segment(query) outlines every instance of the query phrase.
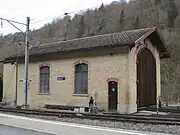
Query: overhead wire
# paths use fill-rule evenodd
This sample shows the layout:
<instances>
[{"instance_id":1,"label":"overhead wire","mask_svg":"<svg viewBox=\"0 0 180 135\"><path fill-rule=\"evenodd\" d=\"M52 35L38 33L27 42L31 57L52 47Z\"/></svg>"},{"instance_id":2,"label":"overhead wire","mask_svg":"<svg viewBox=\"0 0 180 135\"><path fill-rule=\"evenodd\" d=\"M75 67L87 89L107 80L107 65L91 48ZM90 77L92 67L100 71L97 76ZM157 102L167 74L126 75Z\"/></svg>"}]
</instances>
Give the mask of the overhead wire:
<instances>
[{"instance_id":1,"label":"overhead wire","mask_svg":"<svg viewBox=\"0 0 180 135\"><path fill-rule=\"evenodd\" d=\"M39 20L36 21L31 23L31 25L41 22L56 18L57 18L71 14L75 13L88 11L89 10L93 10L91 9L96 8L100 6L99 4L98 6L94 6L90 8L83 9L70 12L64 12L66 13L59 15L61 16L56 17L52 17L52 16ZM152 8L156 7L160 7L161 5L157 6L152 6ZM33 20L36 20L36 18L31 18L31 22ZM19 10L18 9L18 8L16 8L11 11ZM107 5L110 3L106 4ZM35 2L34 0L33 2ZM149 10L148 8L147 10Z\"/></svg>"},{"instance_id":2,"label":"overhead wire","mask_svg":"<svg viewBox=\"0 0 180 135\"><path fill-rule=\"evenodd\" d=\"M107 23L114 21L118 21L114 19L109 19L109 20L102 22L99 24L93 25L93 27L88 28L84 28L84 30L91 29L93 28L101 25ZM11 83L14 72L16 65L14 64L13 70L11 74L11 75L7 88L8 91L10 84ZM62 14L61 16L69 14L76 13L79 11L85 11L85 10L79 10L77 11L71 12ZM33 23L31 24L33 24L43 21L48 19L46 18L45 19L37 21ZM19 55L17 55L16 60L16 64L18 61ZM148 9L145 11L149 10L148 11L155 7L161 7L159 6L155 6L150 9ZM126 17L123 19L131 18L133 17ZM87 11L87 10L91 8L87 8L86 11ZM48 20L53 18L51 17L50 19L49 17ZM67 35L72 35L70 33ZM63 34L59 36L65 35Z\"/></svg>"},{"instance_id":3,"label":"overhead wire","mask_svg":"<svg viewBox=\"0 0 180 135\"><path fill-rule=\"evenodd\" d=\"M17 7L9 11L7 10L5 13L1 14L0 15L1 16L7 14L11 12L16 11L20 9L23 9L21 8L26 6L24 5L28 5L31 4L28 0L28 3L25 3L20 6ZM34 3L34 2L38 2L35 0L29 0Z\"/></svg>"},{"instance_id":4,"label":"overhead wire","mask_svg":"<svg viewBox=\"0 0 180 135\"><path fill-rule=\"evenodd\" d=\"M97 8L101 5L96 5L98 6L94 6L90 8L87 8L83 9L70 12L65 12L62 14L56 17L49 16L49 17L39 20L36 21L31 23L31 24L35 24L43 21L51 20L52 19L61 17L67 15L75 13L88 11L89 9L92 10L93 8ZM159 8L157 7L161 7L161 5L157 5L159 6L151 6L150 9L153 9L154 7ZM149 8L147 9L145 9L145 11L149 10ZM107 5L111 3L112 2L105 4ZM34 20L36 20L35 18Z\"/></svg>"},{"instance_id":5,"label":"overhead wire","mask_svg":"<svg viewBox=\"0 0 180 135\"><path fill-rule=\"evenodd\" d=\"M83 12L88 10L92 10L94 8L100 7L98 6L100 5L89 8L78 10L72 12L61 14L63 15L57 16L59 17L63 16L74 13L80 12L84 11ZM48 17L50 18L46 18L42 20L39 20L35 22L31 23L32 24L39 23L40 22L54 18L56 17ZM154 8L157 8L162 6L160 5L156 6L152 6L152 7L145 10L146 11L148 11ZM102 24L97 24L100 25ZM34 20L36 20L35 18ZM108 4L107 3L107 5L108 5Z\"/></svg>"},{"instance_id":6,"label":"overhead wire","mask_svg":"<svg viewBox=\"0 0 180 135\"><path fill-rule=\"evenodd\" d=\"M56 17L49 16L49 17L39 20L35 21L37 22L32 22L31 24L39 23L40 22L53 19L56 18L58 18L66 15L73 14L75 13L88 11L90 9L91 10L95 8L97 8L101 5L96 5L98 6L94 6L90 8L87 8L83 9L70 12L65 12L62 14ZM111 3L107 3L106 5L110 4ZM34 20L35 20L35 19L34 18Z\"/></svg>"},{"instance_id":7,"label":"overhead wire","mask_svg":"<svg viewBox=\"0 0 180 135\"><path fill-rule=\"evenodd\" d=\"M13 21L13 20L5 19L5 18L0 17L0 20L1 20L1 29L3 27L3 23L2 20L6 20L7 22L14 26L14 27L16 27L18 30L21 31L22 33L25 33L19 29L18 27L16 27L13 23L23 24L23 25L27 25L25 23L20 23L21 22ZM23 4L20 6L9 11L9 10L2 14L0 14L0 16L10 13L11 12L18 10L18 9L22 9L23 6L27 5L27 4L30 4L30 2ZM29 0L34 3L34 2L38 2L36 0ZM34 20L34 18L31 18L31 20ZM19 15L22 15L22 14L19 14ZM12 22L14 22L12 23Z\"/></svg>"},{"instance_id":8,"label":"overhead wire","mask_svg":"<svg viewBox=\"0 0 180 135\"><path fill-rule=\"evenodd\" d=\"M108 23L114 21L118 21L114 19L109 19L105 21L95 25L92 26L94 27L87 28L82 29L84 30L91 29L98 26ZM8 84L7 91L9 89L10 83L11 83L14 72L16 65L14 65L13 71L12 71L10 79ZM16 64L18 61L18 59L19 55L17 55L16 60ZM131 18L133 17L126 17L123 19ZM61 35L59 36L61 36L65 35L63 34ZM68 35L71 35L69 32ZM73 13L75 12L70 12ZM148 10L150 10L149 8ZM157 6L156 5L156 7L157 7ZM154 8L154 7L153 6L153 8ZM79 9L79 11L80 11L80 10ZM147 10L146 9L146 11L147 11Z\"/></svg>"},{"instance_id":9,"label":"overhead wire","mask_svg":"<svg viewBox=\"0 0 180 135\"><path fill-rule=\"evenodd\" d=\"M96 24L91 27L87 28L82 28L82 30L87 31L85 30L93 29L97 27L107 23L112 22L119 21L113 18L112 18L110 19L105 20L100 23ZM74 34L74 33L68 33L67 36L75 35ZM61 36L59 37L66 35L64 33L57 36ZM126 19L131 18L133 17L125 17L127 18L123 18ZM45 38L48 39L53 39L51 38Z\"/></svg>"},{"instance_id":10,"label":"overhead wire","mask_svg":"<svg viewBox=\"0 0 180 135\"><path fill-rule=\"evenodd\" d=\"M82 28L82 30L86 31L84 30L92 29L107 23L106 23L113 22L113 21L118 21L118 19L113 19L112 17L111 19L108 19L100 23L96 24L91 27L88 28ZM154 8L157 8L160 7L161 5L158 5L158 6L153 6L148 9L145 9L145 12L148 12L150 10L154 9ZM124 17L124 19L131 19L134 18L134 16L133 17ZM69 35L73 35L74 33L69 33L67 34L68 37ZM65 34L62 34L57 36L64 36ZM52 39L52 38L48 38L48 39ZM160 22L159 24L161 24ZM46 38L47 39L47 38Z\"/></svg>"},{"instance_id":11,"label":"overhead wire","mask_svg":"<svg viewBox=\"0 0 180 135\"><path fill-rule=\"evenodd\" d=\"M69 13L65 13L59 16L59 17L64 15L68 15L68 14L76 13L81 11L86 11L90 9L90 10L94 8L96 8L99 7L99 5L98 6L95 6L90 8L86 8L87 9L77 10L72 12L69 12ZM158 6L152 6L151 8L146 9L145 11L148 11L154 8L158 8L158 7L161 7L161 5L158 5ZM101 23L101 24L97 24L97 25L95 25L95 27L107 23L113 20L112 19L111 20L107 20L107 22L106 21ZM49 18L45 18L46 19L40 20L30 24L34 24L39 22L47 20L47 19L52 19L52 17ZM132 18L132 17L127 17L123 19ZM90 28L87 28L85 29L86 30L86 29L90 29ZM68 34L68 35L70 35ZM55 17L54 17L55 18ZM92 27L91 27L92 28Z\"/></svg>"}]
</instances>

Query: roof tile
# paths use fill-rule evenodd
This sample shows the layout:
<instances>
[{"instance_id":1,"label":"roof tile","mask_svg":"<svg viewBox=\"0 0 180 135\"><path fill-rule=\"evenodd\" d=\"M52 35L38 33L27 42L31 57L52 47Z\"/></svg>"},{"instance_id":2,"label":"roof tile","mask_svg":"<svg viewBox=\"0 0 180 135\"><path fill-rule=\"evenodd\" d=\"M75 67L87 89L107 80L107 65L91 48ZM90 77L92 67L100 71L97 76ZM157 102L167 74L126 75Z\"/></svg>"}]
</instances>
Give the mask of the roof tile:
<instances>
[{"instance_id":1,"label":"roof tile","mask_svg":"<svg viewBox=\"0 0 180 135\"><path fill-rule=\"evenodd\" d=\"M57 52L61 52L65 51L76 50L84 48L100 47L105 46L111 46L118 45L120 46L134 44L136 40L137 40L150 30L154 29L154 27L152 28L147 28L132 30L115 33L106 34L102 35L87 37L76 39L65 41L54 42L52 43L36 46L30 49L30 55L43 54ZM18 55L20 56L24 56L24 51L23 51ZM8 58L12 58L18 56L16 55L8 57Z\"/></svg>"}]
</instances>

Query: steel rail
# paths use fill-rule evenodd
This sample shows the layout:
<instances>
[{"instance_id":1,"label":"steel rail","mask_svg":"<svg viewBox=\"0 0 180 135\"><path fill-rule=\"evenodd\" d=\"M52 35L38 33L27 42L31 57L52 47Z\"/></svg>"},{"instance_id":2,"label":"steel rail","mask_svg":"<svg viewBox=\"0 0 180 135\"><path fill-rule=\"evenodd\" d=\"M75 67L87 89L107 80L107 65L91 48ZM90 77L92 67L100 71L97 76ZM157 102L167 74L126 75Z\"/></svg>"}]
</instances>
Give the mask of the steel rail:
<instances>
[{"instance_id":1,"label":"steel rail","mask_svg":"<svg viewBox=\"0 0 180 135\"><path fill-rule=\"evenodd\" d=\"M53 116L61 118L78 118L85 119L98 120L111 121L128 122L142 123L155 124L176 125L180 125L180 119L174 118L165 118L155 117L143 116L127 115L123 115L101 114L96 114L84 113L66 112L43 110L24 109L4 108L0 108L0 112L7 112L15 114L35 115L42 116Z\"/></svg>"}]
</instances>

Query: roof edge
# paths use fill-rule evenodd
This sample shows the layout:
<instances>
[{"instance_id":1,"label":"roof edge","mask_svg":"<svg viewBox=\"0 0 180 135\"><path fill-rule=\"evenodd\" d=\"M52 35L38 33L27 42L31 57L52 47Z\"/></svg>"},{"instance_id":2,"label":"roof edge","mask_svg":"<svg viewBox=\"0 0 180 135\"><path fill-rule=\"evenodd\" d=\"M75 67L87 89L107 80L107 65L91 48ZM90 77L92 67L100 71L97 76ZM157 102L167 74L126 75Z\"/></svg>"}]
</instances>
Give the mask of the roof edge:
<instances>
[{"instance_id":1,"label":"roof edge","mask_svg":"<svg viewBox=\"0 0 180 135\"><path fill-rule=\"evenodd\" d=\"M116 47L120 48L127 47L135 44L125 44L121 46L118 45L120 44L117 44L113 46L105 46L97 47L83 48L73 50L69 50L61 52L62 51L55 52L51 52L43 54L36 54L30 55L28 56L32 58L34 57L38 57L36 56L40 57L46 54L46 55L49 54L58 54L63 55L69 53L76 52L93 51L97 49L105 49L116 48ZM5 58L4 60L0 61L0 62L5 63L9 63L17 61L17 56L12 56L14 57ZM18 60L26 58L25 57L23 54L22 56L18 56Z\"/></svg>"},{"instance_id":2,"label":"roof edge","mask_svg":"<svg viewBox=\"0 0 180 135\"><path fill-rule=\"evenodd\" d=\"M137 44L141 42L142 40L146 39L149 35L157 30L156 26L155 28L154 26L152 29L147 32L141 37L137 40L136 39L135 44Z\"/></svg>"},{"instance_id":3,"label":"roof edge","mask_svg":"<svg viewBox=\"0 0 180 135\"><path fill-rule=\"evenodd\" d=\"M144 40L145 39L153 33L156 32L157 35L162 43L165 50L165 52L160 52L163 54L161 55L166 55L165 58L171 58L172 57L170 52L165 45L165 43L161 35L156 27L153 27L152 29L147 32L141 37L137 40L136 39L135 44L137 44ZM163 58L165 57L160 57Z\"/></svg>"},{"instance_id":4,"label":"roof edge","mask_svg":"<svg viewBox=\"0 0 180 135\"><path fill-rule=\"evenodd\" d=\"M165 43L158 29L156 29L156 32L160 39L163 44L166 51L165 53L164 51L165 55L170 55L169 56L169 58L172 58L171 52L170 52L168 48L167 50L167 46L166 48ZM168 53L169 54L167 54L167 53Z\"/></svg>"}]
</instances>

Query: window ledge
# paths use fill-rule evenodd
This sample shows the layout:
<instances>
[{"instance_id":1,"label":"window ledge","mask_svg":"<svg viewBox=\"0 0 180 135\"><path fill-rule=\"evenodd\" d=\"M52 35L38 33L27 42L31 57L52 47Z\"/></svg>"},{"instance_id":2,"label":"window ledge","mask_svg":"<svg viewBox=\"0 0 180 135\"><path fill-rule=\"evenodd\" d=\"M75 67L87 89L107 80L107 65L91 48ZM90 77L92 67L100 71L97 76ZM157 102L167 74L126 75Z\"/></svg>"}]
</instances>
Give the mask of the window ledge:
<instances>
[{"instance_id":1,"label":"window ledge","mask_svg":"<svg viewBox=\"0 0 180 135\"><path fill-rule=\"evenodd\" d=\"M89 94L73 94L73 96L84 97L89 97Z\"/></svg>"},{"instance_id":2,"label":"window ledge","mask_svg":"<svg viewBox=\"0 0 180 135\"><path fill-rule=\"evenodd\" d=\"M50 95L52 93L38 93L38 95Z\"/></svg>"}]
</instances>

